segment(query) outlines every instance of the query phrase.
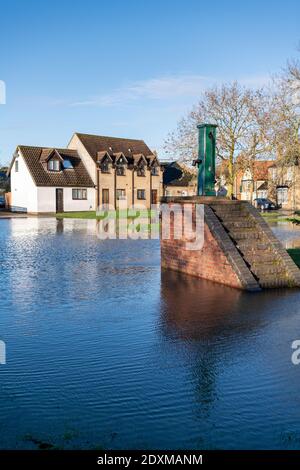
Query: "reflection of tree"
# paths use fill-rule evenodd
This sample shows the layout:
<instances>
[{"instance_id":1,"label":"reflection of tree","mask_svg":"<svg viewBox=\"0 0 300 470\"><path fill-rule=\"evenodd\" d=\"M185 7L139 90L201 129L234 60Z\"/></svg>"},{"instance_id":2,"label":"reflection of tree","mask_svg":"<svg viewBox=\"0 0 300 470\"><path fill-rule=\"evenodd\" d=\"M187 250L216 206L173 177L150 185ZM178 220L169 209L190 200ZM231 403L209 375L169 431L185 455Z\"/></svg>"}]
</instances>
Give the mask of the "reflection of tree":
<instances>
[{"instance_id":1,"label":"reflection of tree","mask_svg":"<svg viewBox=\"0 0 300 470\"><path fill-rule=\"evenodd\" d=\"M256 294L244 292L207 281L164 270L161 279L161 296L162 300L161 327L162 333L176 345L180 344L185 353L187 353L186 366L187 370L191 369L193 385L195 392L195 399L198 405L196 411L200 419L207 418L214 408L219 397L217 383L224 371L226 374L226 365L232 365L232 361L244 361L243 353L258 333L254 330L260 330L269 324L265 319L272 314L272 306L281 298L287 295L292 295L292 292L284 290L279 291L269 290ZM230 377L225 379L230 381Z\"/></svg>"},{"instance_id":2,"label":"reflection of tree","mask_svg":"<svg viewBox=\"0 0 300 470\"><path fill-rule=\"evenodd\" d=\"M218 365L220 361L220 351L215 342L229 318L231 318L234 307L237 303L241 294L239 290L226 287L206 281L168 271L162 271L162 303L163 307L162 318L162 325L164 334L170 337L175 341L184 341L188 350L188 361L192 368L192 378L195 389L196 401L199 405L196 412L200 414L202 419L208 416L212 403L218 398L215 388Z\"/></svg>"}]
</instances>

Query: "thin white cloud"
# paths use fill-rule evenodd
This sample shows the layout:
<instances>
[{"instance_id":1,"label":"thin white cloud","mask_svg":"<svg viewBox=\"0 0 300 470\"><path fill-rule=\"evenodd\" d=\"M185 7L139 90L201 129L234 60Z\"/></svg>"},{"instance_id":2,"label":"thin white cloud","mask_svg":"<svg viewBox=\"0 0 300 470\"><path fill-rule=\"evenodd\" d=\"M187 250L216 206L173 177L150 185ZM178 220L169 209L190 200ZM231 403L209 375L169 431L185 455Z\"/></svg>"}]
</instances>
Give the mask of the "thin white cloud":
<instances>
[{"instance_id":1,"label":"thin white cloud","mask_svg":"<svg viewBox=\"0 0 300 470\"><path fill-rule=\"evenodd\" d=\"M148 79L148 80L134 82L128 85L114 90L110 93L93 97L89 99L72 103L73 106L88 106L111 107L143 99L153 100L170 99L187 96L199 96L199 95L203 89L204 84L207 78L199 75L184 75L180 76L174 76Z\"/></svg>"},{"instance_id":2,"label":"thin white cloud","mask_svg":"<svg viewBox=\"0 0 300 470\"><path fill-rule=\"evenodd\" d=\"M203 90L212 85L219 85L224 82L224 79L207 77L200 75L181 75L177 76L168 76L148 79L131 83L127 85L116 89L111 92L98 95L85 100L77 101L70 104L72 106L77 106L112 107L124 105L142 100L172 100L183 97L187 98L192 97L198 98ZM270 82L270 76L254 76L242 77L237 80L242 85L253 88L268 85Z\"/></svg>"}]
</instances>

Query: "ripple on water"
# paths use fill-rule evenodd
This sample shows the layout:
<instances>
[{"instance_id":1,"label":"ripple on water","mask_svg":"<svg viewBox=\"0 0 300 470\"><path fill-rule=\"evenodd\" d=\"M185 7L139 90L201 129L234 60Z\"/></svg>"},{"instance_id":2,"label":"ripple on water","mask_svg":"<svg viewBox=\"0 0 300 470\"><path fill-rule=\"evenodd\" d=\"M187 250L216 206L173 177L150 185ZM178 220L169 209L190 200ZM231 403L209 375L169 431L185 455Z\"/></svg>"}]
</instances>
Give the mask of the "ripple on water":
<instances>
[{"instance_id":1,"label":"ripple on water","mask_svg":"<svg viewBox=\"0 0 300 470\"><path fill-rule=\"evenodd\" d=\"M7 365L0 368L1 448L30 448L42 440L64 448L218 448L300 448L300 400L297 393L300 369L291 364L291 342L296 339L300 330L300 293L295 290L266 291L255 295L170 272L160 272L160 251L158 241L99 241L95 234L95 221L57 221L53 219L0 220L0 335L7 345Z\"/></svg>"}]
</instances>

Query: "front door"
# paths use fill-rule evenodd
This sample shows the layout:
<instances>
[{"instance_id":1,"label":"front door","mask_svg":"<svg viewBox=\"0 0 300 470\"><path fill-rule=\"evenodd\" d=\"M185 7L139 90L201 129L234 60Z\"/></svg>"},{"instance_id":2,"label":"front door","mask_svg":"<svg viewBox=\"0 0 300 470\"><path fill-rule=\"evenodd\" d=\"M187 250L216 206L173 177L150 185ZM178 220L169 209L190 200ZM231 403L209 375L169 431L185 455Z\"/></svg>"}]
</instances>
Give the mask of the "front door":
<instances>
[{"instance_id":1,"label":"front door","mask_svg":"<svg viewBox=\"0 0 300 470\"><path fill-rule=\"evenodd\" d=\"M63 212L64 210L64 204L63 189L59 188L57 189L56 190L56 212L59 213Z\"/></svg>"},{"instance_id":2,"label":"front door","mask_svg":"<svg viewBox=\"0 0 300 470\"><path fill-rule=\"evenodd\" d=\"M156 205L158 201L157 202L157 197L158 191L156 190L151 190L151 204Z\"/></svg>"},{"instance_id":3,"label":"front door","mask_svg":"<svg viewBox=\"0 0 300 470\"><path fill-rule=\"evenodd\" d=\"M109 189L102 189L102 204L106 206L110 205L109 204Z\"/></svg>"}]
</instances>

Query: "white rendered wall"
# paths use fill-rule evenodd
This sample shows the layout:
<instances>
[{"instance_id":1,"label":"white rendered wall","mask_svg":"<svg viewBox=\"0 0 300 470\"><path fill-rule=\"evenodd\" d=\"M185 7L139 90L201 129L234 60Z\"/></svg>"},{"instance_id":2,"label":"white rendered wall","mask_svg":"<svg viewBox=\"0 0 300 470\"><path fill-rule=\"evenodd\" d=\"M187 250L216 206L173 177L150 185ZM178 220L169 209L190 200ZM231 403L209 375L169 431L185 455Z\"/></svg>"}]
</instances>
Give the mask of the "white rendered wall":
<instances>
[{"instance_id":1,"label":"white rendered wall","mask_svg":"<svg viewBox=\"0 0 300 470\"><path fill-rule=\"evenodd\" d=\"M25 162L25 161L20 151L19 151L18 155L12 167L11 172L11 204L12 210L20 210L30 212L37 212L37 189ZM18 173L15 170L16 164L16 160L18 161L19 169Z\"/></svg>"},{"instance_id":2,"label":"white rendered wall","mask_svg":"<svg viewBox=\"0 0 300 470\"><path fill-rule=\"evenodd\" d=\"M87 200L72 200L72 189L77 189L75 186L74 188L68 187L63 188L64 210L65 212L84 211L95 210L95 188L87 188ZM38 209L38 213L51 213L56 212L56 187L37 187Z\"/></svg>"}]
</instances>

